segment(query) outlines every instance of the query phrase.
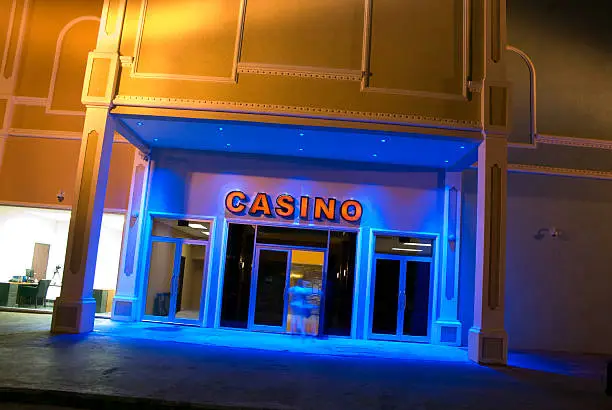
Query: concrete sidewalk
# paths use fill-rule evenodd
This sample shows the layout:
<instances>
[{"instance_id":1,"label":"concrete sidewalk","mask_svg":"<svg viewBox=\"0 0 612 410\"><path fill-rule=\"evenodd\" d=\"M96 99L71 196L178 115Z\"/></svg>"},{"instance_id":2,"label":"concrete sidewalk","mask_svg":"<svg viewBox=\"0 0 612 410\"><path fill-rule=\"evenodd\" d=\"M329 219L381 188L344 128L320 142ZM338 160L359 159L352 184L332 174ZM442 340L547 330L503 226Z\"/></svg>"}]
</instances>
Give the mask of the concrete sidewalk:
<instances>
[{"instance_id":1,"label":"concrete sidewalk","mask_svg":"<svg viewBox=\"0 0 612 410\"><path fill-rule=\"evenodd\" d=\"M420 410L451 409L586 409L612 409L612 398L604 396L605 357L591 356L515 354L510 357L512 366L505 368L482 367L465 360L465 352L453 348L452 352L432 346L411 347L399 343L366 344L358 349L352 344L307 342L303 345L294 342L281 350L281 343L291 338L258 337L238 332L224 332L146 324L121 325L102 319L96 321L96 332L88 335L49 335L50 316L0 312L0 387L0 408L20 394L35 398L35 392L47 392L47 404L57 404L58 397L82 397L80 401L61 401L64 406L82 408L174 407L189 408L192 404L204 408L218 407L277 409L416 409ZM425 359L419 357L418 351L427 353ZM76 393L69 396L63 396L61 392ZM149 339L151 334L160 334L153 339Z\"/></svg>"}]
</instances>

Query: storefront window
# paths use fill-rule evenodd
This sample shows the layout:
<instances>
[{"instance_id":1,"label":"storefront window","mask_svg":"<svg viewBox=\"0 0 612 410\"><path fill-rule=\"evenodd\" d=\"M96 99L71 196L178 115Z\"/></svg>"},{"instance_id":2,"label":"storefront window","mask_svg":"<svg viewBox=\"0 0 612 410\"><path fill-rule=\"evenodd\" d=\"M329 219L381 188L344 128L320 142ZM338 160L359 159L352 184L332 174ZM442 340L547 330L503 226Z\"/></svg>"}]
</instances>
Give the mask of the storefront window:
<instances>
[{"instance_id":1,"label":"storefront window","mask_svg":"<svg viewBox=\"0 0 612 410\"><path fill-rule=\"evenodd\" d=\"M23 207L0 206L0 306L33 309L52 310L55 299L60 295L71 212L67 210L59 210ZM116 288L124 221L124 215L105 213L102 219L93 293L96 303L96 312L101 314L110 312L112 299Z\"/></svg>"}]
</instances>

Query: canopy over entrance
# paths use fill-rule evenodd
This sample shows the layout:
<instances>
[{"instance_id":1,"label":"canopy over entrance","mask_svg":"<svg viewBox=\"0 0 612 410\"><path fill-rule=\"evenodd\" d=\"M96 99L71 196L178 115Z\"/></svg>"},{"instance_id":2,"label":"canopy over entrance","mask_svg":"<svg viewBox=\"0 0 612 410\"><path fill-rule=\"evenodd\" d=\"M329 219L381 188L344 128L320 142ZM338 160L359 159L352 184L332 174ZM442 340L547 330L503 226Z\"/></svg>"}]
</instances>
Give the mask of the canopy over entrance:
<instances>
[{"instance_id":1,"label":"canopy over entrance","mask_svg":"<svg viewBox=\"0 0 612 410\"><path fill-rule=\"evenodd\" d=\"M290 157L311 158L323 160L346 161L455 170L465 168L476 162L479 140L474 139L412 133L401 133L334 128L312 127L246 122L129 115L115 115L119 123L119 131L134 145L150 149L167 148Z\"/></svg>"}]
</instances>

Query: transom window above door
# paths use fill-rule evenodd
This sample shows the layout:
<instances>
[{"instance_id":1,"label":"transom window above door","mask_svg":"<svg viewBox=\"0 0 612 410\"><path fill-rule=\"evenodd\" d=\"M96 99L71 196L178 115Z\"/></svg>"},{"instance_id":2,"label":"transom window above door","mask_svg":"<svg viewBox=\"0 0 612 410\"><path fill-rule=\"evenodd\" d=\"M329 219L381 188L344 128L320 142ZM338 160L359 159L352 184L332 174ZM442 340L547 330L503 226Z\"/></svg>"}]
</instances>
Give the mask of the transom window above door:
<instances>
[{"instance_id":1,"label":"transom window above door","mask_svg":"<svg viewBox=\"0 0 612 410\"><path fill-rule=\"evenodd\" d=\"M155 217L153 220L152 235L156 236L174 238L192 239L209 241L211 223L207 221L159 218Z\"/></svg>"},{"instance_id":2,"label":"transom window above door","mask_svg":"<svg viewBox=\"0 0 612 410\"><path fill-rule=\"evenodd\" d=\"M434 242L432 239L400 236L378 236L377 234L375 242L375 252L381 254L404 255L424 257L431 257L433 253L433 248Z\"/></svg>"}]
</instances>

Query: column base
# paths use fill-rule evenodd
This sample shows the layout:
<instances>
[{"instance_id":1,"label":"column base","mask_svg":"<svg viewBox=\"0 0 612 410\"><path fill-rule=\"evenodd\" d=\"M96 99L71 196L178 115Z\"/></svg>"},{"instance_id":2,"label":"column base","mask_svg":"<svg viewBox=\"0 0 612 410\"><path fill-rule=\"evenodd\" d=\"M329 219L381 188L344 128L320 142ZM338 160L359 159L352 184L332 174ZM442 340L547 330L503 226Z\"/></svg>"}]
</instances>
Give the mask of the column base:
<instances>
[{"instance_id":1,"label":"column base","mask_svg":"<svg viewBox=\"0 0 612 410\"><path fill-rule=\"evenodd\" d=\"M468 337L468 355L469 359L477 363L487 365L506 365L508 352L507 339L507 333L503 330L485 330L478 328L471 328Z\"/></svg>"},{"instance_id":2,"label":"column base","mask_svg":"<svg viewBox=\"0 0 612 410\"><path fill-rule=\"evenodd\" d=\"M93 298L84 298L78 301L65 301L61 297L55 300L51 328L51 333L67 333L74 334L91 332L93 330L96 308L96 300Z\"/></svg>"},{"instance_id":3,"label":"column base","mask_svg":"<svg viewBox=\"0 0 612 410\"><path fill-rule=\"evenodd\" d=\"M437 344L455 346L461 346L462 323L458 321L448 320L438 320L434 322L432 329L432 337L431 339L433 344Z\"/></svg>"},{"instance_id":4,"label":"column base","mask_svg":"<svg viewBox=\"0 0 612 410\"><path fill-rule=\"evenodd\" d=\"M136 321L136 304L138 299L133 297L119 296L115 296L112 303L111 319L117 321L127 322L131 322Z\"/></svg>"}]
</instances>

